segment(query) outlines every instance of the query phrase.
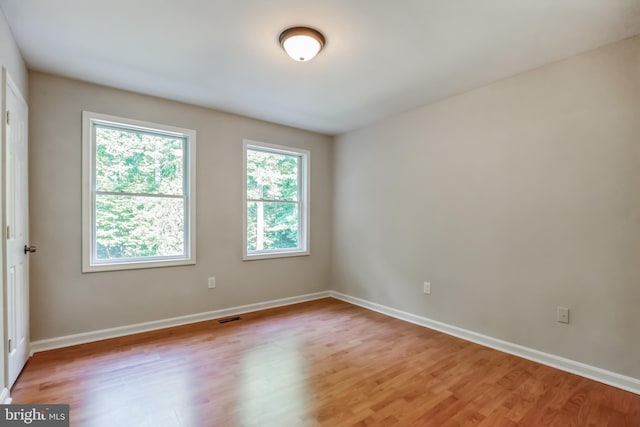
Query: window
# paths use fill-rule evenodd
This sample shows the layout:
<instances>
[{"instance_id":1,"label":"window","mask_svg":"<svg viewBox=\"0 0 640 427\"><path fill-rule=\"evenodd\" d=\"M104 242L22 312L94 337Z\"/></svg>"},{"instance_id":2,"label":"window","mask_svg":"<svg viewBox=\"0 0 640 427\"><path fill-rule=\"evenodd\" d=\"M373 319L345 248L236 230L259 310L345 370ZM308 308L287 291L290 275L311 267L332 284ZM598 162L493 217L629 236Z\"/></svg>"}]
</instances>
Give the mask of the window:
<instances>
[{"instance_id":1,"label":"window","mask_svg":"<svg viewBox=\"0 0 640 427\"><path fill-rule=\"evenodd\" d=\"M244 260L303 255L309 255L308 223L309 171L310 152L304 150L250 141L244 141L244 249Z\"/></svg>"},{"instance_id":2,"label":"window","mask_svg":"<svg viewBox=\"0 0 640 427\"><path fill-rule=\"evenodd\" d=\"M105 115L84 111L83 119L83 272L155 267L190 264L195 264L195 151L196 135L195 131Z\"/></svg>"}]
</instances>

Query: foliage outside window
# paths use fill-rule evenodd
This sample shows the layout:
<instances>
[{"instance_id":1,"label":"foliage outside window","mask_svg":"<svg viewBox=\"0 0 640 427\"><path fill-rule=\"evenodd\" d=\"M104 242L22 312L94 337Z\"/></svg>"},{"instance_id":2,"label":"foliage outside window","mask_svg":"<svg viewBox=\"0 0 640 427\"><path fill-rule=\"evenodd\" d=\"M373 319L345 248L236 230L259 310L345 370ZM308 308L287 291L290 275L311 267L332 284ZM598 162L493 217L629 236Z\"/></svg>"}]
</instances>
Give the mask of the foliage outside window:
<instances>
[{"instance_id":1,"label":"foliage outside window","mask_svg":"<svg viewBox=\"0 0 640 427\"><path fill-rule=\"evenodd\" d=\"M309 151L249 141L244 142L245 180L245 205L244 209L245 221L244 233L245 245L244 260L250 259L302 255L308 255L308 173Z\"/></svg>"},{"instance_id":2,"label":"foliage outside window","mask_svg":"<svg viewBox=\"0 0 640 427\"><path fill-rule=\"evenodd\" d=\"M189 264L195 263L194 176L195 133L194 131L87 112L83 112L83 245L83 271L96 271Z\"/></svg>"}]
</instances>

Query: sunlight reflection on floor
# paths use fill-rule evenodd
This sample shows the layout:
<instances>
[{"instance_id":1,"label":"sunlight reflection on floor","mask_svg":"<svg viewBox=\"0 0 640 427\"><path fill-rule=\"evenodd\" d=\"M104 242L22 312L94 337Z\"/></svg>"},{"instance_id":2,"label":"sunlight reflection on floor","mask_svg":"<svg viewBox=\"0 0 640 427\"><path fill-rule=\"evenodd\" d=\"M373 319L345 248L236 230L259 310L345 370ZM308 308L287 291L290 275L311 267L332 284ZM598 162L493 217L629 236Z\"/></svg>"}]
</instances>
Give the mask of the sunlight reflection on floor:
<instances>
[{"instance_id":1,"label":"sunlight reflection on floor","mask_svg":"<svg viewBox=\"0 0 640 427\"><path fill-rule=\"evenodd\" d=\"M197 425L189 421L183 423L178 413L180 407L189 407L191 391L191 373L184 361L184 355L180 352L170 352L164 351L139 354L124 354L116 360L111 359L108 364L99 366L86 374L90 379L87 389L91 390L90 405L86 412L92 414L90 420L82 414L71 414L79 425L88 425L92 427L130 426L173 427L189 425ZM129 376L135 372L136 382L128 381ZM126 406L126 411L118 410ZM170 377L170 384L166 381Z\"/></svg>"},{"instance_id":2,"label":"sunlight reflection on floor","mask_svg":"<svg viewBox=\"0 0 640 427\"><path fill-rule=\"evenodd\" d=\"M284 419L295 420L295 426L303 426L307 424L301 417L308 408L305 359L299 350L299 346L295 339L286 338L275 343L265 344L248 350L243 356L241 364L241 383L238 407L238 419L241 425L255 425L257 420L261 420L261 425L283 425Z\"/></svg>"}]
</instances>

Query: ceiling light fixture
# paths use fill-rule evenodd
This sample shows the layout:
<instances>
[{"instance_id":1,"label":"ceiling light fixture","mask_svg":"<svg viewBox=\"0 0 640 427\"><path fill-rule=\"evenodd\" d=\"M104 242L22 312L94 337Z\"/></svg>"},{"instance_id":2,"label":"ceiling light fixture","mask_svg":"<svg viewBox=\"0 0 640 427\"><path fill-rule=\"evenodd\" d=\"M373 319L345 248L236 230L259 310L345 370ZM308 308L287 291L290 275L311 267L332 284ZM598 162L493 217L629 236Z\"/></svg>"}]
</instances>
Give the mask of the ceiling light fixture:
<instances>
[{"instance_id":1,"label":"ceiling light fixture","mask_svg":"<svg viewBox=\"0 0 640 427\"><path fill-rule=\"evenodd\" d=\"M325 38L319 31L306 27L291 27L281 33L279 39L281 45L290 57L296 61L303 62L313 59L320 51L324 46L325 42Z\"/></svg>"}]
</instances>

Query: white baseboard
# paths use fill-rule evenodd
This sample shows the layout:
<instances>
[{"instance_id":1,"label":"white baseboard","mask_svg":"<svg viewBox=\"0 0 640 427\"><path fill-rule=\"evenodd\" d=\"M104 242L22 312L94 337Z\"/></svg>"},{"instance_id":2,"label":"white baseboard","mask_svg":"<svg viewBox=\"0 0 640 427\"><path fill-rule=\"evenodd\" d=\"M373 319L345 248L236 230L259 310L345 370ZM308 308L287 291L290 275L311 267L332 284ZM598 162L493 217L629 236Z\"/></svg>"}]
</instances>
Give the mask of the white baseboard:
<instances>
[{"instance_id":1,"label":"white baseboard","mask_svg":"<svg viewBox=\"0 0 640 427\"><path fill-rule=\"evenodd\" d=\"M278 307L330 297L330 291L323 291L314 293L257 303L206 312L135 324L59 337L31 342L31 352L33 353L80 344L145 332L204 321Z\"/></svg>"},{"instance_id":2,"label":"white baseboard","mask_svg":"<svg viewBox=\"0 0 640 427\"><path fill-rule=\"evenodd\" d=\"M6 405L11 404L12 400L12 397L11 399L9 391L7 388L3 388L1 392L0 393L0 404L2 404Z\"/></svg>"},{"instance_id":3,"label":"white baseboard","mask_svg":"<svg viewBox=\"0 0 640 427\"><path fill-rule=\"evenodd\" d=\"M488 336L396 309L330 290L330 296L337 299L374 311L431 329L488 347L511 354L571 373L609 385L640 395L640 379L626 376L582 363Z\"/></svg>"},{"instance_id":4,"label":"white baseboard","mask_svg":"<svg viewBox=\"0 0 640 427\"><path fill-rule=\"evenodd\" d=\"M640 379L630 377L520 345L495 338L458 327L334 291L324 291L315 293L195 314L101 330L36 341L31 343L31 352L38 352L96 341L193 323L283 306L330 297L402 320L445 333L469 341L546 365L628 391L640 395ZM0 394L0 403L10 403L9 391L5 388Z\"/></svg>"}]
</instances>

